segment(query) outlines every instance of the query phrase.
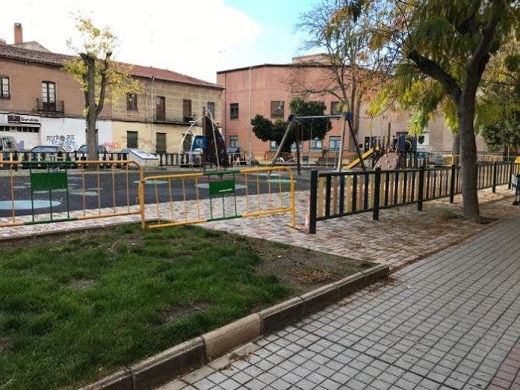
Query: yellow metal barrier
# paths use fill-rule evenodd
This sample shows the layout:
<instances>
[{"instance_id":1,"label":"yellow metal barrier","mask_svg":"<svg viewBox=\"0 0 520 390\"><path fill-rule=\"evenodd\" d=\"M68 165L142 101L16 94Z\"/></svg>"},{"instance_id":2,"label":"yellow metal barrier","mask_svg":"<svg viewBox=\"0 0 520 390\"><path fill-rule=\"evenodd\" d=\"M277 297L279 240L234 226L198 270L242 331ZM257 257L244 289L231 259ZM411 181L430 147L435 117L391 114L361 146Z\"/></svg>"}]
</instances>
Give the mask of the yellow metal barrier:
<instances>
[{"instance_id":1,"label":"yellow metal barrier","mask_svg":"<svg viewBox=\"0 0 520 390\"><path fill-rule=\"evenodd\" d=\"M266 167L249 169L214 171L194 173L149 176L142 179L139 188L139 196L141 212L141 224L143 229L150 229L171 226L193 224L212 221L236 218L243 218L284 213L291 213L291 226L296 228L294 175L288 167Z\"/></svg>"},{"instance_id":2,"label":"yellow metal barrier","mask_svg":"<svg viewBox=\"0 0 520 390\"><path fill-rule=\"evenodd\" d=\"M142 168L136 162L119 160L101 161L49 161L21 162L3 160L0 172L0 226L7 226L99 218L125 215L140 214L140 206L138 200L138 185L144 176Z\"/></svg>"}]
</instances>

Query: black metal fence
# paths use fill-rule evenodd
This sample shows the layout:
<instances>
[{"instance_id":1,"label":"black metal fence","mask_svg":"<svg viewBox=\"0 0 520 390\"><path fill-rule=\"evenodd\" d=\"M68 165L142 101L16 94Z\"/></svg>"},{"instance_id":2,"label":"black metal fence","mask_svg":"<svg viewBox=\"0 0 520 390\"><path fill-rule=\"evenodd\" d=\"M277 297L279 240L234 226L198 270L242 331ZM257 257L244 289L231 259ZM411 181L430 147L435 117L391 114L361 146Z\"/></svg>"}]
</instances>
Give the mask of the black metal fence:
<instances>
[{"instance_id":1,"label":"black metal fence","mask_svg":"<svg viewBox=\"0 0 520 390\"><path fill-rule=\"evenodd\" d=\"M21 163L21 167L33 167L37 163L44 165L49 162L53 162L58 163L63 162L67 163L85 161L87 160L87 153L72 152L25 152L0 152L0 165L4 162L8 163ZM108 152L104 153L99 153L97 158L101 161L110 161L127 160L127 153L113 152ZM12 167L18 167L18 164L13 164Z\"/></svg>"},{"instance_id":2,"label":"black metal fence","mask_svg":"<svg viewBox=\"0 0 520 390\"><path fill-rule=\"evenodd\" d=\"M423 168L386 171L378 169L371 171L320 172L313 170L311 174L311 188L309 214L309 233L316 234L316 221L340 217L365 212L373 212L373 220L378 220L381 209L411 204L417 204L417 210L422 210L423 202L430 200L447 197L453 202L454 196L461 193L462 183L460 171L460 167L454 165L445 167ZM477 189L491 188L495 192L496 186L507 184L510 189L512 175L520 173L520 165L512 162L496 162L492 163L479 163L476 168L478 176Z\"/></svg>"},{"instance_id":3,"label":"black metal fence","mask_svg":"<svg viewBox=\"0 0 520 390\"><path fill-rule=\"evenodd\" d=\"M87 154L75 151L71 152L34 153L26 151L24 152L0 152L0 163L4 162L20 162L61 161L71 162L78 161L83 161L87 160ZM160 167L171 167L196 166L200 166L200 156L197 160L197 156L189 153L157 153ZM124 160L128 160L127 153L115 152L98 153L99 160L105 161ZM233 154L229 156L229 165L245 165L245 161L240 154Z\"/></svg>"}]
</instances>

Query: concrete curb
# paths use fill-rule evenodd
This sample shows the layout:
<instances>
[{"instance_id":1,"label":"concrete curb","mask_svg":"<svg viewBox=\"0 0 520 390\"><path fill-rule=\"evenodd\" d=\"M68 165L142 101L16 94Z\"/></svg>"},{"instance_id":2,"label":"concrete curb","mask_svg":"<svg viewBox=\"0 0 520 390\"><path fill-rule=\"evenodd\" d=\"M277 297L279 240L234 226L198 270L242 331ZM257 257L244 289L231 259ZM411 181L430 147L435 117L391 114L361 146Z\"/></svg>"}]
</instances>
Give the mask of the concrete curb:
<instances>
[{"instance_id":1,"label":"concrete curb","mask_svg":"<svg viewBox=\"0 0 520 390\"><path fill-rule=\"evenodd\" d=\"M152 389L174 379L178 376L213 360L238 347L302 319L306 316L323 308L362 288L388 276L390 272L388 265L378 265L371 268L315 290L245 317L193 339L187 341L115 373L85 387L80 390L133 390Z\"/></svg>"},{"instance_id":2,"label":"concrete curb","mask_svg":"<svg viewBox=\"0 0 520 390\"><path fill-rule=\"evenodd\" d=\"M257 338L261 335L261 320L259 315L255 313L214 330L207 333L202 336L205 346L206 361L210 361L241 345Z\"/></svg>"}]
</instances>

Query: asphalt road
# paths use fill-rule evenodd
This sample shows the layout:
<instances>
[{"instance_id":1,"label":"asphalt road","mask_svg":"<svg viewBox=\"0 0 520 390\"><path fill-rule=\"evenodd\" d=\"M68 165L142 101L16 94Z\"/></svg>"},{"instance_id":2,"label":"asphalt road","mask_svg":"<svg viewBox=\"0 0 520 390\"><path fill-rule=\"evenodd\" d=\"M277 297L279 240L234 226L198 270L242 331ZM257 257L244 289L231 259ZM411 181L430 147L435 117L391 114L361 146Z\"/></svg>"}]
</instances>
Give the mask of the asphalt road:
<instances>
[{"instance_id":1,"label":"asphalt road","mask_svg":"<svg viewBox=\"0 0 520 390\"><path fill-rule=\"evenodd\" d=\"M124 207L138 204L138 196L139 172L134 170L108 170L95 173L74 169L56 171L41 169L19 171L12 175L5 171L0 176L0 217L15 217L28 215L110 207ZM232 170L217 172L208 170L202 177L169 180L165 176L169 175L198 173L201 171L145 171L145 177L162 176L158 179L144 182L144 200L146 204L167 202L173 199L191 200L208 198L210 194L210 186L219 181L231 182L236 195L286 191L290 190L289 174L276 172L269 176L265 173L245 175ZM304 190L309 188L309 173L302 171L299 176L295 169L294 174L296 190Z\"/></svg>"}]
</instances>

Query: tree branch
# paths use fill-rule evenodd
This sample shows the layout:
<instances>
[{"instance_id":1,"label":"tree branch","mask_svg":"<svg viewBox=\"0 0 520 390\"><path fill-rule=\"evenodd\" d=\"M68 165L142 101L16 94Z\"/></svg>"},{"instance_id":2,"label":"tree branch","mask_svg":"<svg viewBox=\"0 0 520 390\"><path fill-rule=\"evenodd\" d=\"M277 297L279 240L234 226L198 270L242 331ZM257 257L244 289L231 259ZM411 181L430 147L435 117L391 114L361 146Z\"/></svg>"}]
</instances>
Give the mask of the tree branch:
<instances>
[{"instance_id":1,"label":"tree branch","mask_svg":"<svg viewBox=\"0 0 520 390\"><path fill-rule=\"evenodd\" d=\"M101 79L100 92L99 103L96 108L96 114L99 115L103 109L104 105L106 91L107 79L107 73L110 65L110 61L109 61L112 54L112 52L110 51L106 53L104 61L104 65L101 71Z\"/></svg>"},{"instance_id":2,"label":"tree branch","mask_svg":"<svg viewBox=\"0 0 520 390\"><path fill-rule=\"evenodd\" d=\"M474 80L479 80L485 69L487 63L490 57L489 53L495 37L496 27L499 22L504 10L506 6L506 0L498 0L491 3L492 10L491 15L486 25L482 28L481 39L477 48L467 64L467 73L476 73L479 77ZM468 85L472 90L476 90L478 83L475 85Z\"/></svg>"},{"instance_id":3,"label":"tree branch","mask_svg":"<svg viewBox=\"0 0 520 390\"><path fill-rule=\"evenodd\" d=\"M458 103L462 92L460 87L455 79L449 74L434 62L427 58L421 55L416 51L416 50L412 50L408 53L407 57L416 64L419 69L428 75L436 80L441 83L446 90L449 95L453 98L456 103Z\"/></svg>"}]
</instances>

